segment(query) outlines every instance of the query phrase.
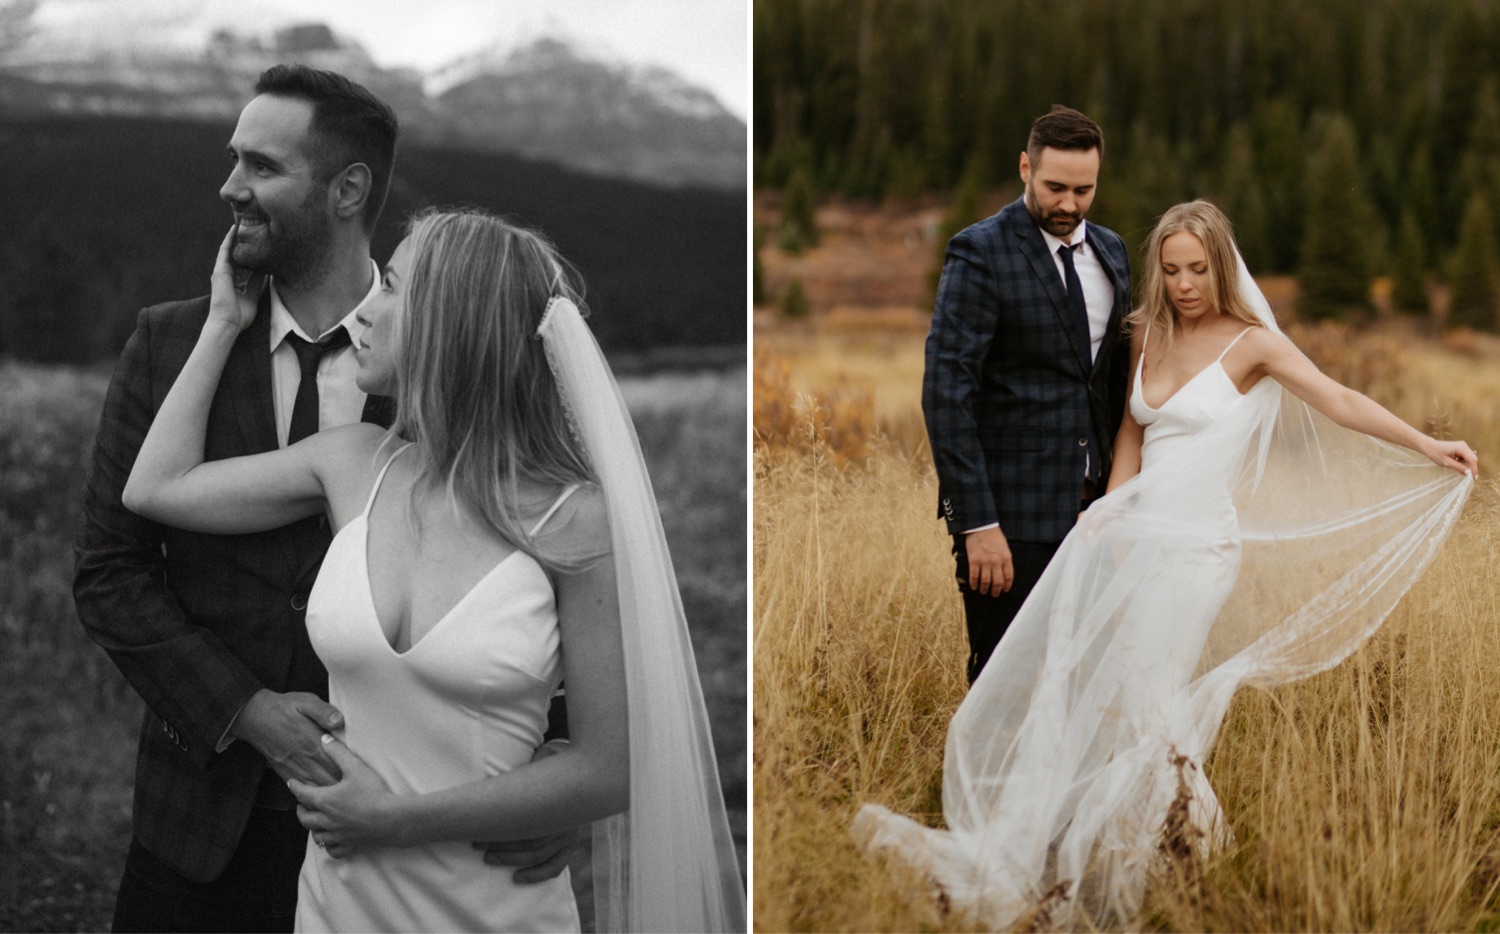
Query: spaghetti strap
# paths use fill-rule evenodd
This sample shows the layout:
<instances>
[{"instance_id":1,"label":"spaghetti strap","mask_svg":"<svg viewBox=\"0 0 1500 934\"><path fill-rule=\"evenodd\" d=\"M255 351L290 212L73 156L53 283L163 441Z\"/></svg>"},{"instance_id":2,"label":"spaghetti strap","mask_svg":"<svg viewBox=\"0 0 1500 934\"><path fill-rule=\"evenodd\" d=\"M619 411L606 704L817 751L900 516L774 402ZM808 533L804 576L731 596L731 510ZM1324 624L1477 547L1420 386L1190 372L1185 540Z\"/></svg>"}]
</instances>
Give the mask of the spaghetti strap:
<instances>
[{"instance_id":1,"label":"spaghetti strap","mask_svg":"<svg viewBox=\"0 0 1500 934\"><path fill-rule=\"evenodd\" d=\"M580 484L575 483L566 487L557 499L530 531L530 535L536 535L546 523L572 494L580 488Z\"/></svg>"},{"instance_id":2,"label":"spaghetti strap","mask_svg":"<svg viewBox=\"0 0 1500 934\"><path fill-rule=\"evenodd\" d=\"M1221 362L1233 346L1247 333L1257 326L1252 326L1244 329L1231 341L1221 353L1215 362Z\"/></svg>"},{"instance_id":3,"label":"spaghetti strap","mask_svg":"<svg viewBox=\"0 0 1500 934\"><path fill-rule=\"evenodd\" d=\"M376 496L385 476L394 460L412 445L408 443L394 452L381 469L374 483L364 511L362 515L368 516Z\"/></svg>"},{"instance_id":4,"label":"spaghetti strap","mask_svg":"<svg viewBox=\"0 0 1500 934\"><path fill-rule=\"evenodd\" d=\"M1142 379L1144 360L1146 353L1146 348L1149 340L1150 324L1148 321L1142 333L1142 343L1135 373L1135 382L1138 391Z\"/></svg>"}]
</instances>

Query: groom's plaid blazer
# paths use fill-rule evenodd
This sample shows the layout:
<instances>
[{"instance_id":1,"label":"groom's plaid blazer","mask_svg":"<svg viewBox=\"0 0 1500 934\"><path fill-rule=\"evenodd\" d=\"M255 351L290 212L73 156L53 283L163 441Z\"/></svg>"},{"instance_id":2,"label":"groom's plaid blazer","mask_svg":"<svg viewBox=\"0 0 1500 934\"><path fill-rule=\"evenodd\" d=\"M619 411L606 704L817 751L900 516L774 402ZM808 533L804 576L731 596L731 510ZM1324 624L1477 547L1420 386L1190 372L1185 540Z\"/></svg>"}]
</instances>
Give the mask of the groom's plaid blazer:
<instances>
[{"instance_id":1,"label":"groom's plaid blazer","mask_svg":"<svg viewBox=\"0 0 1500 934\"><path fill-rule=\"evenodd\" d=\"M206 535L165 528L124 509L119 497L146 431L196 341L209 308L207 297L145 308L121 356L105 402L85 492L84 511L76 542L75 602L81 621L145 701L148 708L139 741L134 804L134 835L147 850L196 882L216 879L239 844L266 763L247 743L235 742L220 754L214 749L244 702L261 687L327 695L327 675L309 643L304 624L306 598L331 537L322 518L316 516L271 532L229 536ZM275 449L278 444L272 398L269 344L269 291L263 291L258 316L232 350L211 409L205 451L209 460ZM373 396L366 421L383 407Z\"/></svg>"},{"instance_id":2,"label":"groom's plaid blazer","mask_svg":"<svg viewBox=\"0 0 1500 934\"><path fill-rule=\"evenodd\" d=\"M1130 308L1131 287L1127 249L1117 234L1089 222L1087 243L1098 254L1115 290L1109 328L1093 362L1084 353L1087 335L1075 335L1065 288L1046 243L1021 199L992 216L961 231L949 242L927 343L922 402L939 483L939 515L954 535L998 521L1009 539L1044 543L1060 541L1076 522L1085 468L1085 441L1092 428L1106 453L1099 476L1108 478L1108 452L1123 416L1130 343L1120 336L1121 321Z\"/></svg>"}]
</instances>

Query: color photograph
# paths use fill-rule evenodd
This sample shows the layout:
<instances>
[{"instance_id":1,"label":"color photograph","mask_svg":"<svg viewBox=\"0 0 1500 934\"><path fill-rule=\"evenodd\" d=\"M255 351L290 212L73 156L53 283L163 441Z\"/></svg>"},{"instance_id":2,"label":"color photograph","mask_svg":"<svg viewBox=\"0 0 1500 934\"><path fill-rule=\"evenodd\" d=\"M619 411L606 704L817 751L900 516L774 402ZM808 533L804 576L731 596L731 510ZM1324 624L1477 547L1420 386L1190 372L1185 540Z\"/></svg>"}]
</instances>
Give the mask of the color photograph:
<instances>
[{"instance_id":1,"label":"color photograph","mask_svg":"<svg viewBox=\"0 0 1500 934\"><path fill-rule=\"evenodd\" d=\"M1500 12L1486 2L1039 2L757 0L752 11L753 928L758 931L1485 931L1500 921L1500 679L1494 675L1500 499L1491 465L1500 443Z\"/></svg>"}]
</instances>

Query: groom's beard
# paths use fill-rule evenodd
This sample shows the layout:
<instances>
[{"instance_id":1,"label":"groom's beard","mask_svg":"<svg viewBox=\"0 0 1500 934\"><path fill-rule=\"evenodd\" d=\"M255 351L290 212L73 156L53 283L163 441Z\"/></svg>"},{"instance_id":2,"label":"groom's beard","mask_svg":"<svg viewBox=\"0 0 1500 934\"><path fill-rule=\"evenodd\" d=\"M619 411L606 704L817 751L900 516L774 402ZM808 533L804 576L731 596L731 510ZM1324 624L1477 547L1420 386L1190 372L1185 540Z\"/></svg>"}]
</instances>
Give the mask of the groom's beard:
<instances>
[{"instance_id":1,"label":"groom's beard","mask_svg":"<svg viewBox=\"0 0 1500 934\"><path fill-rule=\"evenodd\" d=\"M1056 211L1043 213L1029 185L1025 197L1026 207L1036 223L1041 229L1065 241L1083 220L1084 214L1080 212L1068 212Z\"/></svg>"},{"instance_id":2,"label":"groom's beard","mask_svg":"<svg viewBox=\"0 0 1500 934\"><path fill-rule=\"evenodd\" d=\"M289 282L303 281L316 277L326 263L328 251L332 240L332 224L324 213L321 194L314 190L295 210L270 218L254 203L244 212L267 220L254 239L237 243L232 253L232 260L239 266Z\"/></svg>"}]
</instances>

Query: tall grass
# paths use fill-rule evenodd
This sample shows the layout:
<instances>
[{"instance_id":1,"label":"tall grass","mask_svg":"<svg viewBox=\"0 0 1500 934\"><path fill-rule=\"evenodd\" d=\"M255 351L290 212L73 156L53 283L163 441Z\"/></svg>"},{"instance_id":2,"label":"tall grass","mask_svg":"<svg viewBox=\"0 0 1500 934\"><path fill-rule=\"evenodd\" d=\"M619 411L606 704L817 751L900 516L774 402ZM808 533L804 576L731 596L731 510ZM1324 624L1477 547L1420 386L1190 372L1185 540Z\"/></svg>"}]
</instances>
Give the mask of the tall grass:
<instances>
[{"instance_id":1,"label":"tall grass","mask_svg":"<svg viewBox=\"0 0 1500 934\"><path fill-rule=\"evenodd\" d=\"M106 657L86 637L75 616L71 595L72 543L83 480L106 381L102 374L7 364L0 371L0 523L0 724L0 920L4 930L101 930L107 927L128 835L135 734L142 705Z\"/></svg>"},{"instance_id":2,"label":"tall grass","mask_svg":"<svg viewBox=\"0 0 1500 934\"><path fill-rule=\"evenodd\" d=\"M1500 487L1483 480L1447 546L1375 638L1347 662L1317 677L1271 691L1245 690L1236 698L1206 769L1231 824L1233 843L1184 872L1164 873L1149 886L1145 911L1130 926L1152 930L1490 930L1500 927L1500 592L1493 578L1500 554ZM935 515L935 481L921 445L878 439L872 456L843 463L805 423L794 445L756 424L754 681L755 921L761 931L967 930L901 866L866 860L847 833L858 805L869 800L941 826L941 769L947 721L964 694L965 637L946 536ZM1492 364L1388 334L1362 335L1346 330L1297 336L1324 369L1376 396L1419 425L1446 430L1500 456L1500 428L1486 398L1468 389L1489 382ZM773 363L778 353L836 371L836 359L808 350L806 340L757 340ZM876 421L899 426L902 413L886 411ZM817 390L793 381L792 394Z\"/></svg>"}]
</instances>

